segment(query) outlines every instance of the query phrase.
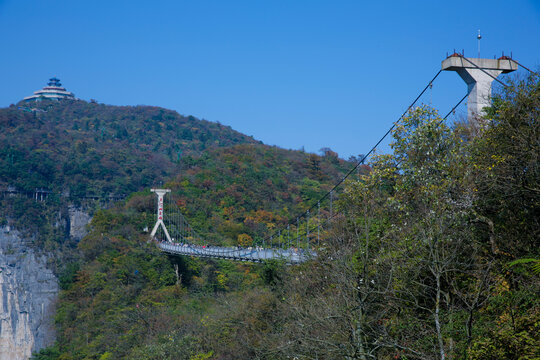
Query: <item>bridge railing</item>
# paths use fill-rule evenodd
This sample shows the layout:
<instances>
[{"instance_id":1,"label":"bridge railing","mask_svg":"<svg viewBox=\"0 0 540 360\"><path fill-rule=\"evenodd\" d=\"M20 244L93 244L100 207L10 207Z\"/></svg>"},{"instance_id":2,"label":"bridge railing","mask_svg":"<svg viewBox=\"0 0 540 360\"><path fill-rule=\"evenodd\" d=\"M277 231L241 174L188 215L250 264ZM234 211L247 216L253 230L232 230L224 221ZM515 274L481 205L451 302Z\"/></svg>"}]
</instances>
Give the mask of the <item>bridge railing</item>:
<instances>
[{"instance_id":1,"label":"bridge railing","mask_svg":"<svg viewBox=\"0 0 540 360\"><path fill-rule=\"evenodd\" d=\"M163 221L172 241L171 245L189 247L188 251L191 255L200 252L201 254L225 257L230 255L235 258L239 254L247 254L246 250L254 253L242 257L257 261L261 260L279 258L288 258L290 262L300 262L297 259L315 256L318 248L327 231L331 212L319 206L316 215L297 219L297 223L287 226L286 231L278 231L276 236L272 235L265 238L255 238L251 247L226 246L222 247L208 246L208 242L194 230L180 211L171 193L165 201L163 215ZM162 242L166 237L162 229L158 229L154 237ZM185 250L175 247L177 254Z\"/></svg>"},{"instance_id":2,"label":"bridge railing","mask_svg":"<svg viewBox=\"0 0 540 360\"><path fill-rule=\"evenodd\" d=\"M260 262L273 259L286 261L288 263L300 263L317 256L314 251L308 251L301 249L279 249L256 247L243 248L235 247L230 247L204 246L189 244L174 244L167 242L158 242L158 247L163 251L171 254L204 257L228 259L241 261Z\"/></svg>"}]
</instances>

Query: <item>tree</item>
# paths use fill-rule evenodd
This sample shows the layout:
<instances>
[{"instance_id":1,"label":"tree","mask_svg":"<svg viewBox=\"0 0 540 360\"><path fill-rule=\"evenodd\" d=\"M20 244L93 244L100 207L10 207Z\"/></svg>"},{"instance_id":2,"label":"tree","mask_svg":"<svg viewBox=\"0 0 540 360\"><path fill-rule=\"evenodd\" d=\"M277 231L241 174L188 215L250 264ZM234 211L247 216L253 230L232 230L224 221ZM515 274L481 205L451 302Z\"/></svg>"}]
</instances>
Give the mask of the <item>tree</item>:
<instances>
[{"instance_id":1,"label":"tree","mask_svg":"<svg viewBox=\"0 0 540 360\"><path fill-rule=\"evenodd\" d=\"M484 225L478 229L480 240L489 244L490 252L495 261L491 274L494 291L487 301L479 320L482 324L478 336L472 339L469 352L472 359L518 358L523 359L536 358L540 356L538 324L540 320L538 293L540 288L539 278L534 273L534 268L527 266L540 257L538 243L540 236L540 80L536 74L526 78L514 79L509 87L504 88L494 96L492 107L488 109L488 124L473 141L471 146L472 174L475 193L473 207L479 223Z\"/></svg>"},{"instance_id":2,"label":"tree","mask_svg":"<svg viewBox=\"0 0 540 360\"><path fill-rule=\"evenodd\" d=\"M467 175L468 153L457 132L444 125L435 112L425 108L416 108L394 130L393 154L376 157L371 164L371 172L348 182L338 204L342 218L325 240L326 249L312 267L292 273L285 281L286 316L284 323L288 324L285 338L292 339L283 350L298 357L313 357L356 359L403 357L422 359L444 359L457 356L467 345L467 328L472 326L472 318L467 318L468 311L473 313L485 299L489 283L483 280L490 263L480 259L483 249L472 235L471 188ZM466 290L463 284L473 284L472 300L462 294Z\"/></svg>"},{"instance_id":3,"label":"tree","mask_svg":"<svg viewBox=\"0 0 540 360\"><path fill-rule=\"evenodd\" d=\"M238 239L237 241L239 246L246 247L251 246L253 242L253 240L251 236L247 234L243 233L238 235Z\"/></svg>"},{"instance_id":4,"label":"tree","mask_svg":"<svg viewBox=\"0 0 540 360\"><path fill-rule=\"evenodd\" d=\"M493 252L497 255L504 256L509 260L525 256L538 255L538 240L540 236L540 84L538 76L533 75L528 78L514 81L510 88L505 88L493 97L493 105L488 111L489 124L480 135L474 139L473 153L475 186L477 194L474 207L490 229Z\"/></svg>"}]
</instances>

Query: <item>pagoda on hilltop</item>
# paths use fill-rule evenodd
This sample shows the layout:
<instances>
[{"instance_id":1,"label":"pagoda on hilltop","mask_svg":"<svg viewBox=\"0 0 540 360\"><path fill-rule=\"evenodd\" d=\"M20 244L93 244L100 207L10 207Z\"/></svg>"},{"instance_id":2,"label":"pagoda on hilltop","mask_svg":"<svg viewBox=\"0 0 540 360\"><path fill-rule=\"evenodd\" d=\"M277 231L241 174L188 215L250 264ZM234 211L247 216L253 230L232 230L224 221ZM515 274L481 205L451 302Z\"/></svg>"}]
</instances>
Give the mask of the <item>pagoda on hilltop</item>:
<instances>
[{"instance_id":1,"label":"pagoda on hilltop","mask_svg":"<svg viewBox=\"0 0 540 360\"><path fill-rule=\"evenodd\" d=\"M63 86L62 88L59 78L54 77L49 80L46 87L42 88L41 90L35 91L33 95L24 98L23 101L39 101L43 99L59 100L64 99L75 99L74 93L67 91Z\"/></svg>"}]
</instances>

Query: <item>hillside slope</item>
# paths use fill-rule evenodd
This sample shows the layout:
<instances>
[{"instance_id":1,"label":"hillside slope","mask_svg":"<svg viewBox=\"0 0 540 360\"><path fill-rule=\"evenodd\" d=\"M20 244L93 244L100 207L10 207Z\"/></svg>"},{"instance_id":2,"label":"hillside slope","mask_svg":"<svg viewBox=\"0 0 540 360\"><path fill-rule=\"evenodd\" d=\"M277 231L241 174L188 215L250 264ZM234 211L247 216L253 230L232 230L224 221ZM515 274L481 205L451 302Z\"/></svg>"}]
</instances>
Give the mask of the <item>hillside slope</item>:
<instances>
[{"instance_id":1,"label":"hillside slope","mask_svg":"<svg viewBox=\"0 0 540 360\"><path fill-rule=\"evenodd\" d=\"M79 205L89 199L117 196L122 198L134 192L143 191L166 182L180 202L186 215L197 229L213 239L234 238L241 233L255 234L254 226L246 224L246 218L257 218L265 223L282 222L305 207L304 201L314 199L328 189L350 165L327 148L322 156L268 146L220 124L183 116L173 111L150 106L113 106L69 100L58 102L44 101L30 105L24 103L0 110L0 123L3 130L0 136L0 189L6 190L10 187L32 196L37 188L50 191L47 204L21 199L11 199L6 208L21 225L32 226L33 231L42 233L47 221L51 223L53 219L45 219L43 215L46 209L58 211L70 204Z\"/></svg>"},{"instance_id":2,"label":"hillside slope","mask_svg":"<svg viewBox=\"0 0 540 360\"><path fill-rule=\"evenodd\" d=\"M148 192L151 186L164 186L174 190L171 195L194 227L208 242L216 244L236 244L241 236L255 240L306 207L306 203L326 191L351 165L329 150L321 156L264 145L223 125L180 115L172 111L150 106L120 107L75 101L43 102L35 104L21 104L0 110L0 191L0 226L20 230L21 238L46 259L64 293L56 320L59 327L59 343L64 353L75 358L98 358L114 348L111 339L118 327L106 328L103 323L116 324L110 317L111 312L119 311L117 321L122 322L122 311L117 306L131 308L148 297L165 296L168 291L203 293L202 303L211 302L216 292L258 289L267 275L247 265L169 258L146 244L147 236L141 229L155 221L155 195ZM93 216L90 232L80 243L73 236L73 213L86 220L88 212ZM94 200L111 195L126 199L109 210L100 210L104 203ZM113 352L122 357L142 337L134 336ZM50 191L44 201L36 201L33 197L38 187ZM28 312L31 321L36 315L21 302L19 308ZM85 278L92 283L91 289L78 286ZM179 265L180 279L175 278L174 264ZM11 257L25 256L23 248L19 253L9 253ZM114 304L102 300L109 296L116 298ZM16 329L17 324L4 324L6 329ZM132 281L130 271L142 274ZM23 282L12 285L26 290ZM11 319L10 310L0 315ZM89 330L99 338L90 339ZM174 295L171 302L178 303L179 299ZM128 271L125 278L117 272ZM171 312L184 309L173 306ZM110 268L109 260L118 264ZM159 290L151 296L152 288Z\"/></svg>"},{"instance_id":3,"label":"hillside slope","mask_svg":"<svg viewBox=\"0 0 540 360\"><path fill-rule=\"evenodd\" d=\"M56 345L42 352L40 359L340 359L538 359L540 355L539 252L539 118L540 84L534 79L495 99L491 113L494 120L474 138L470 126L448 127L432 109L416 108L393 130L393 153L373 158L371 171L347 179L335 204L337 216L322 237L316 260L296 266L283 266L275 261L260 265L225 261L165 256L147 241L147 234L141 231L143 224L152 219L155 196L147 192L135 194L117 208L98 212L92 222L93 231L78 244L82 258L77 267L65 273L57 319L59 335ZM171 187L177 204L208 234L221 234L215 241L233 241L236 234L259 236L305 206L305 200L322 191L343 163L329 154L323 158L248 143L186 159L184 170L164 186Z\"/></svg>"},{"instance_id":4,"label":"hillside slope","mask_svg":"<svg viewBox=\"0 0 540 360\"><path fill-rule=\"evenodd\" d=\"M57 192L68 191L73 198L89 195L102 195L112 193L124 194L150 186L177 172L179 163L184 155L201 153L207 149L243 143L256 143L256 141L225 126L189 116L185 117L173 111L151 106L114 106L76 101L65 100L60 102L43 101L39 103L21 103L16 106L0 109L0 186L13 185L23 191L33 191L37 188L45 188Z\"/></svg>"}]
</instances>

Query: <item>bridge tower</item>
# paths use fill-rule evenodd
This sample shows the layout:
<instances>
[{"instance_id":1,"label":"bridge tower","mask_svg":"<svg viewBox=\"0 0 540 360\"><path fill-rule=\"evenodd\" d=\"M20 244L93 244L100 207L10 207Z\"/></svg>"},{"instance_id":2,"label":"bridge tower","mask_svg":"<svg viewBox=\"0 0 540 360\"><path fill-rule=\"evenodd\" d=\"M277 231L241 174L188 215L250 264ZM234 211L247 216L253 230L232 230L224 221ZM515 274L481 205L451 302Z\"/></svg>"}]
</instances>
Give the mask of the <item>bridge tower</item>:
<instances>
[{"instance_id":1,"label":"bridge tower","mask_svg":"<svg viewBox=\"0 0 540 360\"><path fill-rule=\"evenodd\" d=\"M509 57L503 56L498 59L474 58L465 58L462 54L454 53L442 61L442 70L451 71L456 71L466 83L468 87L468 122L479 126L479 121L485 113L484 108L491 105L491 86L493 81L502 73L508 73L517 70L518 64Z\"/></svg>"},{"instance_id":2,"label":"bridge tower","mask_svg":"<svg viewBox=\"0 0 540 360\"><path fill-rule=\"evenodd\" d=\"M158 197L157 220L155 225L150 235L152 237L154 237L159 227L161 226L163 230L168 241L172 243L172 241L168 231L163 221L164 217L164 203L163 199L165 194L172 191L169 189L151 189L151 191L155 193Z\"/></svg>"}]
</instances>

